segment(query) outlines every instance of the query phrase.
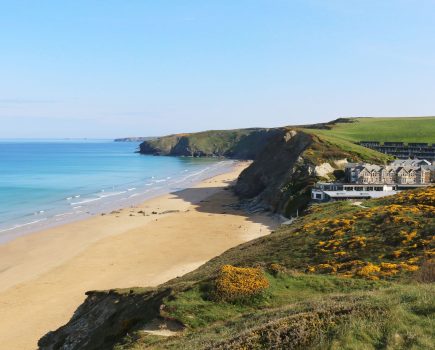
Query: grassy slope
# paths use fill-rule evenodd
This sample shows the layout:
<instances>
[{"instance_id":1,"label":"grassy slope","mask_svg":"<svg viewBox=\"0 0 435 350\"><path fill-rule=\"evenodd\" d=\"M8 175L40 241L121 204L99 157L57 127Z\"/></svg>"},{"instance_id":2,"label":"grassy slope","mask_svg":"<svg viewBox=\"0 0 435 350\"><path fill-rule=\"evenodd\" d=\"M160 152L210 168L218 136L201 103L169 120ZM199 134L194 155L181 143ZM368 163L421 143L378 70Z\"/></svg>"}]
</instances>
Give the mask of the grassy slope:
<instances>
[{"instance_id":1,"label":"grassy slope","mask_svg":"<svg viewBox=\"0 0 435 350\"><path fill-rule=\"evenodd\" d=\"M236 247L190 274L168 284L175 290L164 302L163 317L179 320L188 327L183 336L169 339L147 335L140 332L132 333L118 349L170 348L174 349L225 348L268 348L273 345L284 348L288 346L341 349L413 348L422 349L431 348L434 341L434 284L417 284L412 276L420 272L412 271L428 259L427 246L434 231L433 211L434 199L430 197L387 199L365 202L365 209L346 202L332 203L314 207L312 211L293 226L282 228L270 236ZM380 163L392 160L389 156L358 146L354 142L365 140L416 142L433 142L432 136L435 132L435 118L359 118L353 123L337 123L330 130L318 129L301 129L317 138L315 143L303 154L315 164L340 158ZM270 282L270 287L263 297L240 303L215 302L208 297L208 291L213 288L213 276L222 264L233 264L237 266L263 266ZM268 268L273 262L285 267L285 272L274 274ZM420 211L410 210L407 203L420 207ZM285 343L286 336L295 339L295 343ZM357 221L346 228L346 219ZM393 222L395 216L402 221ZM361 241L355 241L353 237L360 237ZM278 339L270 335L279 333ZM330 246L319 245L326 241ZM346 255L335 255L338 251Z\"/></svg>"},{"instance_id":2,"label":"grassy slope","mask_svg":"<svg viewBox=\"0 0 435 350\"><path fill-rule=\"evenodd\" d=\"M426 142L430 143L435 142L435 117L414 117L412 118L352 118L353 123L346 123L326 124L332 129L306 128L301 129L307 132L324 138L339 145L349 148L349 144L367 140L379 141ZM147 141L149 145L163 154L170 154L171 150L182 140L187 143L193 153L208 155L246 155L250 148L256 148L258 143L262 144L265 136L260 134L263 129L252 129L216 130L194 133L178 134L161 137ZM242 142L246 137L255 133L260 133L252 139L247 138L247 142ZM174 154L185 149L185 144Z\"/></svg>"},{"instance_id":3,"label":"grassy slope","mask_svg":"<svg viewBox=\"0 0 435 350\"><path fill-rule=\"evenodd\" d=\"M319 129L310 131L320 135L334 136L354 142L363 141L378 141L382 142L389 141L416 142L426 142L430 143L435 142L435 117L413 117L411 118L354 118L352 123L340 123L333 125L331 130L323 130Z\"/></svg>"},{"instance_id":4,"label":"grassy slope","mask_svg":"<svg viewBox=\"0 0 435 350\"><path fill-rule=\"evenodd\" d=\"M416 282L417 275L428 274L427 262L434 253L434 223L435 188L365 202L366 209L346 202L338 202L315 206L310 213L291 226L283 227L272 234L232 249L189 274L166 285L173 288L172 295L164 299L163 317L179 320L188 327L182 337L162 338L132 331L116 349L168 348L173 349L242 349L267 349L273 345L278 348L387 349L431 349L435 340L435 290L433 284L421 284ZM263 296L234 303L212 301L209 297L216 271L224 264L264 267L271 286ZM270 263L279 263L284 270L273 274ZM364 266L384 266L378 270L369 269L363 270ZM339 240L339 244L326 245L321 242ZM359 218L358 224L348 223L355 217ZM346 256L334 254L345 249ZM393 270L389 264L397 264ZM348 262L361 261L355 264Z\"/></svg>"},{"instance_id":5,"label":"grassy slope","mask_svg":"<svg viewBox=\"0 0 435 350\"><path fill-rule=\"evenodd\" d=\"M314 165L326 161L330 161L334 159L345 158L349 161L363 161L378 164L383 164L392 160L393 157L359 145L345 139L327 133L322 130L318 130L304 129L303 131L314 136L316 143L308 150L312 150L311 157L310 157ZM311 154L304 154L309 156Z\"/></svg>"},{"instance_id":6,"label":"grassy slope","mask_svg":"<svg viewBox=\"0 0 435 350\"><path fill-rule=\"evenodd\" d=\"M267 129L252 128L252 129L216 130L193 133L180 134L170 135L147 141L146 143L155 149L161 154L178 155L188 147L193 154L210 155L231 156L240 154L242 158L251 153L253 148L260 147L267 139ZM244 140L249 140L249 144L244 144Z\"/></svg>"},{"instance_id":7,"label":"grassy slope","mask_svg":"<svg viewBox=\"0 0 435 350\"><path fill-rule=\"evenodd\" d=\"M239 130L219 131L209 131L191 134L189 135L191 144L195 146L197 149L204 150L205 153L212 153L215 151L225 153L226 150L231 148L235 142L242 137L250 134L250 133L256 129L237 129Z\"/></svg>"}]
</instances>

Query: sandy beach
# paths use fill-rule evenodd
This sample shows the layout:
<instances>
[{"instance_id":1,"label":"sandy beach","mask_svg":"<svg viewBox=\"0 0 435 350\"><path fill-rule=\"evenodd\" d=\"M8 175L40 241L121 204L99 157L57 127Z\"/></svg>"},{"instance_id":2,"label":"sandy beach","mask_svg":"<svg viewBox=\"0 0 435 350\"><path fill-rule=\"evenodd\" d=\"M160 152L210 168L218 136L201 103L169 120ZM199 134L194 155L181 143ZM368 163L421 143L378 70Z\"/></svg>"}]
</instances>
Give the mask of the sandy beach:
<instances>
[{"instance_id":1,"label":"sandy beach","mask_svg":"<svg viewBox=\"0 0 435 350\"><path fill-rule=\"evenodd\" d=\"M236 198L226 188L248 164L239 162L232 171L209 179L191 188L149 200L140 205L21 237L0 246L0 339L1 349L16 350L36 350L38 339L47 332L55 329L67 322L75 310L84 300L86 291L137 286L154 286L192 270L231 247L269 233L277 224L276 220L264 214L249 215L243 211L233 209L227 205L236 202Z\"/></svg>"}]
</instances>

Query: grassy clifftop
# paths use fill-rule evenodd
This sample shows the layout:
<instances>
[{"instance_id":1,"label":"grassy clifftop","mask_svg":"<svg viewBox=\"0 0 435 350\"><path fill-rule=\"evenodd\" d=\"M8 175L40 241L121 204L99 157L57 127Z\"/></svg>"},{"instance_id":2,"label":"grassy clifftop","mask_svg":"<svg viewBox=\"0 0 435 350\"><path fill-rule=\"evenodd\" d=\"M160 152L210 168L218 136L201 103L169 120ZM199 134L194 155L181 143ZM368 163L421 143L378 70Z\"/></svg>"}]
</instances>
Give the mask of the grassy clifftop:
<instances>
[{"instance_id":1,"label":"grassy clifftop","mask_svg":"<svg viewBox=\"0 0 435 350\"><path fill-rule=\"evenodd\" d=\"M257 153L266 145L268 141L277 131L276 129L267 129L254 128L250 129L222 130L207 131L195 133L170 135L143 142L140 146L140 153L145 154L179 156L194 156L223 157L243 159L254 159Z\"/></svg>"},{"instance_id":2,"label":"grassy clifftop","mask_svg":"<svg viewBox=\"0 0 435 350\"><path fill-rule=\"evenodd\" d=\"M40 344L42 349L58 349L67 344L69 349L251 349L316 349L320 348L341 349L431 349L435 340L435 300L433 256L435 252L434 232L435 188L406 192L379 200L364 201L360 207L344 202L317 205L291 226L284 226L270 235L233 248L187 275L168 282L155 289L133 289L90 293L86 302L76 313L68 325L44 338ZM150 321L175 324L184 329L171 337L160 336L146 332ZM228 292L219 297L222 288ZM239 297L227 299L226 294Z\"/></svg>"},{"instance_id":3,"label":"grassy clifftop","mask_svg":"<svg viewBox=\"0 0 435 350\"><path fill-rule=\"evenodd\" d=\"M431 143L435 142L435 117L410 117L406 118L357 118L341 119L345 122L340 122L327 125L327 129L318 129L309 131L321 135L339 138L353 142L366 141L376 141L385 142L398 141L407 143L410 142L422 142Z\"/></svg>"},{"instance_id":4,"label":"grassy clifftop","mask_svg":"<svg viewBox=\"0 0 435 350\"><path fill-rule=\"evenodd\" d=\"M182 156L218 156L245 159L255 159L268 143L270 139L285 128L264 129L260 128L252 128L250 129L216 130L194 133L178 134L145 140L140 147L140 152L144 154ZM411 117L407 118L341 118L336 121L308 126L293 126L288 128L296 128L302 131L333 141L338 145L348 146L350 144L361 141L377 141L426 142L430 143L435 142L435 117Z\"/></svg>"}]
</instances>

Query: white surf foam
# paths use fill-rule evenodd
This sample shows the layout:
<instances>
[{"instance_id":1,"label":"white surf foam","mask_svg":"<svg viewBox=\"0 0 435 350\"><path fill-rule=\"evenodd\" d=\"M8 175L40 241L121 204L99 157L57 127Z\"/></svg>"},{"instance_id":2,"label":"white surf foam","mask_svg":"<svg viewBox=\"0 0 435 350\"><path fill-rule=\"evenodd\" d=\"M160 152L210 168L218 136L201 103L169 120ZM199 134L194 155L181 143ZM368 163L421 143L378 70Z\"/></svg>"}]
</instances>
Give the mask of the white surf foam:
<instances>
[{"instance_id":1,"label":"white surf foam","mask_svg":"<svg viewBox=\"0 0 435 350\"><path fill-rule=\"evenodd\" d=\"M78 202L70 203L71 206L75 206L81 204L92 202L96 201L101 200L101 197L97 198L94 198L88 199Z\"/></svg>"},{"instance_id":2,"label":"white surf foam","mask_svg":"<svg viewBox=\"0 0 435 350\"><path fill-rule=\"evenodd\" d=\"M35 224L40 222L45 221L48 219L44 218L43 219L31 221L31 222L26 223L18 225L15 225L12 227L1 230L0 231L0 232L4 232L13 230L24 227L26 226Z\"/></svg>"}]
</instances>

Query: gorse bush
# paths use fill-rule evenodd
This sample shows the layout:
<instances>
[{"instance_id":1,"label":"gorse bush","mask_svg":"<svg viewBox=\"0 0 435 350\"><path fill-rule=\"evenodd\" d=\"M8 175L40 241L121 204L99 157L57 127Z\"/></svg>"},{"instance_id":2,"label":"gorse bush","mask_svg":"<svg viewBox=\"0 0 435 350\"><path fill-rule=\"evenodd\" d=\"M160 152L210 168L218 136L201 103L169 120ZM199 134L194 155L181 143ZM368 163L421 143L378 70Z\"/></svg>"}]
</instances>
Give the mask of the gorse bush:
<instances>
[{"instance_id":1,"label":"gorse bush","mask_svg":"<svg viewBox=\"0 0 435 350\"><path fill-rule=\"evenodd\" d=\"M230 265L223 265L219 271L215 286L216 288L215 293L217 299L228 301L242 300L260 294L269 287L269 282L263 272L260 268L249 268L237 267Z\"/></svg>"},{"instance_id":2,"label":"gorse bush","mask_svg":"<svg viewBox=\"0 0 435 350\"><path fill-rule=\"evenodd\" d=\"M270 264L268 269L272 275L276 277L277 276L281 274L286 273L287 271L286 267L280 264L276 263L271 263L273 264Z\"/></svg>"},{"instance_id":3,"label":"gorse bush","mask_svg":"<svg viewBox=\"0 0 435 350\"><path fill-rule=\"evenodd\" d=\"M368 205L378 205L371 208L362 209L334 218L324 218L311 221L301 226L296 235L303 234L308 236L311 243L310 251L312 260L306 270L308 272L337 274L346 277L360 277L370 279L389 278L400 274L418 271L422 263L426 261L432 262L435 254L434 223L435 205L435 188L427 188L419 191L405 191L387 199L368 201ZM312 209L313 214L322 210L320 206Z\"/></svg>"},{"instance_id":4,"label":"gorse bush","mask_svg":"<svg viewBox=\"0 0 435 350\"><path fill-rule=\"evenodd\" d=\"M415 204L422 204L430 206L435 206L435 186L430 187L416 191L404 191L399 193L395 195L394 200L395 204L404 204L408 205ZM382 202L382 200L379 201Z\"/></svg>"}]
</instances>

